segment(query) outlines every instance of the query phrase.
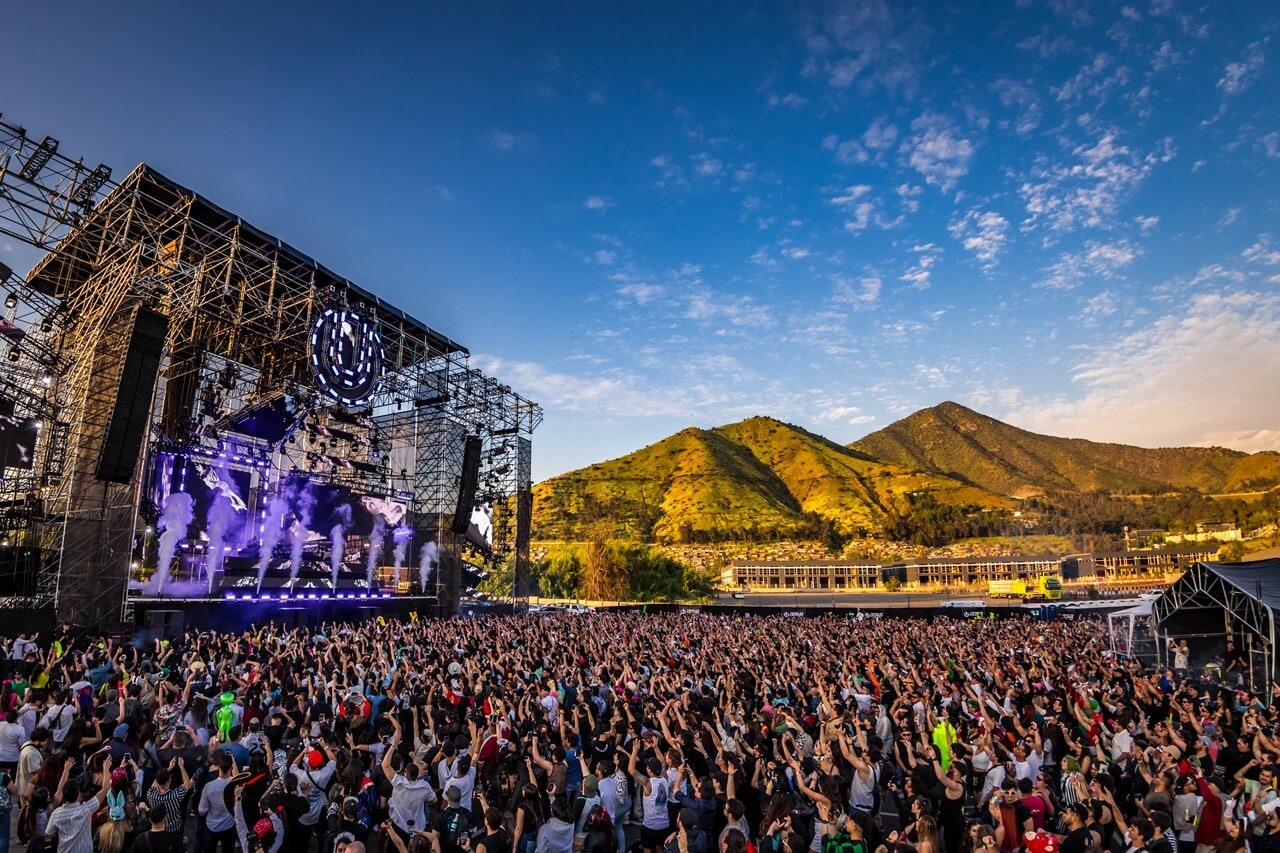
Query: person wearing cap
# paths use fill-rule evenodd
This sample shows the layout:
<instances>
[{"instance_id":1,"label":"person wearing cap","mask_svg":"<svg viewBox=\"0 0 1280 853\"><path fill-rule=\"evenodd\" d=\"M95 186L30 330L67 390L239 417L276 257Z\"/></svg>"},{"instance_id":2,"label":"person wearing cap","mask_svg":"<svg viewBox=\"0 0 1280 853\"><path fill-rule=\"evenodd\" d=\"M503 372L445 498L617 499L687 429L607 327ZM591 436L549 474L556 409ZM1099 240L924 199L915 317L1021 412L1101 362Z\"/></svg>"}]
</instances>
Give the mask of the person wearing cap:
<instances>
[{"instance_id":1,"label":"person wearing cap","mask_svg":"<svg viewBox=\"0 0 1280 853\"><path fill-rule=\"evenodd\" d=\"M463 807L461 803L462 793L458 787L451 785L445 791L444 797L447 806L434 817L434 828L438 835L442 853L462 853L467 849L474 823L470 810Z\"/></svg>"},{"instance_id":2,"label":"person wearing cap","mask_svg":"<svg viewBox=\"0 0 1280 853\"><path fill-rule=\"evenodd\" d=\"M1091 838L1087 823L1090 816L1090 810L1086 804L1077 802L1070 805L1064 810L1063 815L1064 824L1068 830L1060 845L1060 853L1086 853L1091 844Z\"/></svg>"},{"instance_id":3,"label":"person wearing cap","mask_svg":"<svg viewBox=\"0 0 1280 853\"><path fill-rule=\"evenodd\" d=\"M126 742L130 732L129 724L122 722L114 727L112 734L106 745L114 762L132 759L134 754L133 748Z\"/></svg>"},{"instance_id":4,"label":"person wearing cap","mask_svg":"<svg viewBox=\"0 0 1280 853\"><path fill-rule=\"evenodd\" d=\"M367 841L370 831L367 813L363 814L359 800L353 796L345 796L337 810L332 810L328 823L329 838L334 839L333 843L336 851L338 844L337 840L344 835L348 836L348 841L358 840Z\"/></svg>"},{"instance_id":5,"label":"person wearing cap","mask_svg":"<svg viewBox=\"0 0 1280 853\"><path fill-rule=\"evenodd\" d=\"M243 784L244 779L240 777L234 791L234 803L232 811L236 834L243 853L255 853L260 850L264 853L279 853L284 840L284 824L277 815L271 812L257 820L251 829L247 824L245 819L242 800ZM248 776L241 773L241 777Z\"/></svg>"},{"instance_id":6,"label":"person wearing cap","mask_svg":"<svg viewBox=\"0 0 1280 853\"><path fill-rule=\"evenodd\" d=\"M676 832L670 835L664 847L664 853L708 853L708 838L706 833L699 827L697 814L690 808L685 807L678 811ZM682 834L685 842L681 844Z\"/></svg>"},{"instance_id":7,"label":"person wearing cap","mask_svg":"<svg viewBox=\"0 0 1280 853\"><path fill-rule=\"evenodd\" d=\"M314 835L323 850L323 837L325 832L324 813L327 803L326 792L336 771L336 761L328 744L322 740L313 740L299 754L292 772L298 783L299 794L307 801L308 811L299 818L299 823L308 837Z\"/></svg>"}]
</instances>

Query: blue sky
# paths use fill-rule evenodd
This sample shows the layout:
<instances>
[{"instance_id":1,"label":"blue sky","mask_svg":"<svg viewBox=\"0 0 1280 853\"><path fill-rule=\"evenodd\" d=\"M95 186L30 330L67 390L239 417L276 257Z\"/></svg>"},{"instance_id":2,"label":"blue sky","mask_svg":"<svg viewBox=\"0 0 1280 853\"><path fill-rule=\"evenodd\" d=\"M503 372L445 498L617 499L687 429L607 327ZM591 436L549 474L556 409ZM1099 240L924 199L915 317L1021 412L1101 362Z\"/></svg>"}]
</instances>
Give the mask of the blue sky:
<instances>
[{"instance_id":1,"label":"blue sky","mask_svg":"<svg viewBox=\"0 0 1280 853\"><path fill-rule=\"evenodd\" d=\"M691 424L707 427L765 413L846 442L947 398L1035 431L1152 446L1216 443L1247 450L1280 449L1280 205L1279 12L1272 3L1193 4L1182 1L1003 0L955 3L844 2L641 4L545 3L428 4L226 3L23 4L7 11L0 42L8 63L0 100L5 119L62 139L62 150L126 170L142 159L387 298L471 349L474 363L544 405L547 420L535 436L536 479L626 453ZM8 242L0 257L24 269L30 252Z\"/></svg>"}]
</instances>

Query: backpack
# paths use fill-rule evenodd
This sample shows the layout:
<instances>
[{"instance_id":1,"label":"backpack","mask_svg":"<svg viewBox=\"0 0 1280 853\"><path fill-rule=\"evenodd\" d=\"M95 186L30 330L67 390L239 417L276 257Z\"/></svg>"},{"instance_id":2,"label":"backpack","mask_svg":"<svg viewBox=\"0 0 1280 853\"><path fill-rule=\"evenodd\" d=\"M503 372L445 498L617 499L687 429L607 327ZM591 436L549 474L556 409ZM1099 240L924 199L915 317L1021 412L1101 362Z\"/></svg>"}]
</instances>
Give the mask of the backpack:
<instances>
[{"instance_id":1,"label":"backpack","mask_svg":"<svg viewBox=\"0 0 1280 853\"><path fill-rule=\"evenodd\" d=\"M0 773L0 813L8 813L12 807L12 797L7 787L10 780L8 773Z\"/></svg>"},{"instance_id":2,"label":"backpack","mask_svg":"<svg viewBox=\"0 0 1280 853\"><path fill-rule=\"evenodd\" d=\"M442 814L446 817L443 823L444 830L441 839L444 849L457 849L459 839L470 832L473 826L470 812L461 808L449 808Z\"/></svg>"}]
</instances>

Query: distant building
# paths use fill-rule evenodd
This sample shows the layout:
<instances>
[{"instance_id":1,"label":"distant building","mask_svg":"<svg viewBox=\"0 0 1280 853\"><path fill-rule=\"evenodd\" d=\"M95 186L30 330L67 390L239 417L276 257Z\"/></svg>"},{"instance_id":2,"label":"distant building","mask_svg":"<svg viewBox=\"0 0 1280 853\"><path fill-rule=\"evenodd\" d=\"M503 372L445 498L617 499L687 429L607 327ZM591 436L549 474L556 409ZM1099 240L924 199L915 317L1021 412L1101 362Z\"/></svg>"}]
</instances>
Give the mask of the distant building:
<instances>
[{"instance_id":1,"label":"distant building","mask_svg":"<svg viewBox=\"0 0 1280 853\"><path fill-rule=\"evenodd\" d=\"M884 568L888 575L897 577L908 586L982 586L993 580L1033 579L1045 576L1060 574L1060 560L1056 555L1033 556L949 557L908 560L888 565Z\"/></svg>"},{"instance_id":2,"label":"distant building","mask_svg":"<svg viewBox=\"0 0 1280 853\"><path fill-rule=\"evenodd\" d=\"M881 565L875 562L863 561L828 561L781 560L777 561L735 561L722 570L721 587L735 589L745 587L755 590L813 590L870 589L878 586L881 579Z\"/></svg>"},{"instance_id":3,"label":"distant building","mask_svg":"<svg viewBox=\"0 0 1280 853\"><path fill-rule=\"evenodd\" d=\"M1032 580L1044 576L1058 576L1066 580L1112 580L1169 574L1185 570L1196 562L1213 561L1217 558L1217 544L1210 546L1090 553L1062 557L1049 555L1025 556L949 557L906 560L885 564L868 561L810 560L734 561L721 570L721 587L725 589L780 590L844 590L881 588L893 579L907 589L923 587L984 587L992 580Z\"/></svg>"},{"instance_id":4,"label":"distant building","mask_svg":"<svg viewBox=\"0 0 1280 853\"><path fill-rule=\"evenodd\" d=\"M1216 544L1191 547L1111 552L1101 552L1079 556L1079 577L1084 578L1114 579L1147 575L1161 575L1185 570L1197 562L1210 562L1217 559L1218 548Z\"/></svg>"}]
</instances>

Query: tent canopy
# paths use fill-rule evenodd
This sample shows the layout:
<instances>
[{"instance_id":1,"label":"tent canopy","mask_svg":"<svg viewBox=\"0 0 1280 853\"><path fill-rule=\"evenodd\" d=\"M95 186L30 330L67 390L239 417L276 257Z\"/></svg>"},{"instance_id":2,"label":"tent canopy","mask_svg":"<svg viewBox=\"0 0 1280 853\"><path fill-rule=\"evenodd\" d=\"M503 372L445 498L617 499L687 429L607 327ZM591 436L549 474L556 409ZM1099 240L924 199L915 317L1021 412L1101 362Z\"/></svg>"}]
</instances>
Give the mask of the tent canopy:
<instances>
[{"instance_id":1,"label":"tent canopy","mask_svg":"<svg viewBox=\"0 0 1280 853\"><path fill-rule=\"evenodd\" d=\"M1240 564L1197 563L1163 593L1153 604L1153 615L1164 637L1178 636L1221 637L1234 630L1232 626L1245 629L1259 640L1265 659L1265 671L1276 673L1276 613L1280 608L1280 558Z\"/></svg>"}]
</instances>

